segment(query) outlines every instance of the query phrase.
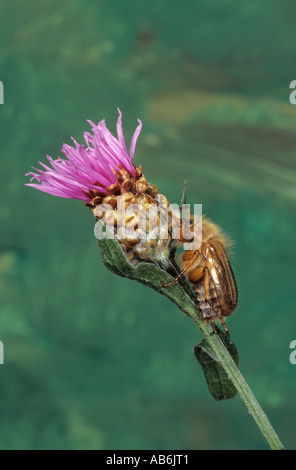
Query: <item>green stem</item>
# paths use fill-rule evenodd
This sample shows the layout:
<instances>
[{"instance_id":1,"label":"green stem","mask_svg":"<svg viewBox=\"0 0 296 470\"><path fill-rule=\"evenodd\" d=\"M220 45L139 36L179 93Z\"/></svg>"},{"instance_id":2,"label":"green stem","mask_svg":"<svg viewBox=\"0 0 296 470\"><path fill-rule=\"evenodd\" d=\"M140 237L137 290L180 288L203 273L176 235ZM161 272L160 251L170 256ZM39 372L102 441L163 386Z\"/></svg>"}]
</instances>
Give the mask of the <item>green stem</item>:
<instances>
[{"instance_id":1,"label":"green stem","mask_svg":"<svg viewBox=\"0 0 296 470\"><path fill-rule=\"evenodd\" d=\"M284 447L268 419L245 380L232 358L225 346L221 340L218 334L213 334L213 330L211 326L203 321L198 314L198 311L194 308L189 308L188 311L189 316L193 319L202 332L228 376L234 385L262 433L269 444L272 450L284 450Z\"/></svg>"},{"instance_id":2,"label":"green stem","mask_svg":"<svg viewBox=\"0 0 296 470\"><path fill-rule=\"evenodd\" d=\"M180 309L184 313L193 319L202 332L215 354L218 360L242 398L266 440L274 450L282 450L284 448L266 416L261 408L218 334L213 334L213 329L212 325L205 323L199 314L192 291L187 285L185 279L180 279L180 284L170 282L180 273L179 268L174 261L174 256L170 259L162 258L156 262L150 263L142 262L132 266L127 260L118 242L111 236L111 238L98 239L98 245L103 261L107 268L117 275L130 278L149 286L155 290L171 299ZM171 283L171 288L164 287L164 283Z\"/></svg>"}]
</instances>

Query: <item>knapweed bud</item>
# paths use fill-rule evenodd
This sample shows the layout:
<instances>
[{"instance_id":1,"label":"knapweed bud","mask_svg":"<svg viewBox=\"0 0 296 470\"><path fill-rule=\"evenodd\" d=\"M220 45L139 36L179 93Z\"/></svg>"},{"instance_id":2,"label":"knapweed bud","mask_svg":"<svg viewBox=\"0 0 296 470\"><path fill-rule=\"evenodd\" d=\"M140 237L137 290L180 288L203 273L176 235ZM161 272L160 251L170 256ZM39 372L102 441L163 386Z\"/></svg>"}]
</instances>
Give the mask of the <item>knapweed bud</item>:
<instances>
[{"instance_id":1,"label":"knapweed bud","mask_svg":"<svg viewBox=\"0 0 296 470\"><path fill-rule=\"evenodd\" d=\"M169 209L169 202L165 196L158 193L156 185L148 183L145 176L141 173L143 168L139 167L135 169L135 176L128 174L124 168L115 172L116 183L107 188L107 196L101 197L95 194L91 202L86 203L91 209L95 217L99 221L104 221L109 232L111 231L120 244L127 258L130 262L134 263L140 260L157 260L169 257L169 249L171 242L171 215ZM101 226L96 234L97 238L104 237Z\"/></svg>"}]
</instances>

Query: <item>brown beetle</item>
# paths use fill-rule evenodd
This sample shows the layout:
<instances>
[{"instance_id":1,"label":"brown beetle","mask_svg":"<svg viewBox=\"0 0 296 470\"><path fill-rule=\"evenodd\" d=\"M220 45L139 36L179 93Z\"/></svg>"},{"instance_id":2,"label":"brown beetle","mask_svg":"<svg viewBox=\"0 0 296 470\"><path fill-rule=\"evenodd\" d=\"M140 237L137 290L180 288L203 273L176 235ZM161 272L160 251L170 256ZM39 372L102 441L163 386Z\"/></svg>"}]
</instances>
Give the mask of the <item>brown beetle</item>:
<instances>
[{"instance_id":1,"label":"brown beetle","mask_svg":"<svg viewBox=\"0 0 296 470\"><path fill-rule=\"evenodd\" d=\"M202 241L200 249L184 251L181 256L180 262L182 270L180 274L171 282L165 285L166 288L175 282L185 273L196 294L196 301L202 317L205 321L210 322L221 321L228 336L229 334L224 318L228 316L235 310L238 300L238 295L236 281L227 255L226 250L230 243L228 239L221 231L219 227L207 219L203 218L202 223ZM184 243L185 241L181 235L179 242Z\"/></svg>"}]
</instances>

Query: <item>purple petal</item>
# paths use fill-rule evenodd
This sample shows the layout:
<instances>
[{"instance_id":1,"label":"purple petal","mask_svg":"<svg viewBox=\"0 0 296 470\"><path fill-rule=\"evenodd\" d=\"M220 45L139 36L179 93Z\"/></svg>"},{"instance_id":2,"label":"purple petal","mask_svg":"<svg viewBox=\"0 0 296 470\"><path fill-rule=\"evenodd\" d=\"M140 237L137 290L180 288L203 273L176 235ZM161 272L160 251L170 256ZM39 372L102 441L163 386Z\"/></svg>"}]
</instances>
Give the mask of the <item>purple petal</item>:
<instances>
[{"instance_id":1,"label":"purple petal","mask_svg":"<svg viewBox=\"0 0 296 470\"><path fill-rule=\"evenodd\" d=\"M117 122L117 133L119 142L123 150L127 153L124 136L123 134L122 123L122 114L119 108L117 108L119 115Z\"/></svg>"},{"instance_id":2,"label":"purple petal","mask_svg":"<svg viewBox=\"0 0 296 470\"><path fill-rule=\"evenodd\" d=\"M136 146L137 140L142 128L142 122L138 119L139 124L134 133L134 134L132 138L130 149L130 157L131 161L133 160Z\"/></svg>"},{"instance_id":3,"label":"purple petal","mask_svg":"<svg viewBox=\"0 0 296 470\"><path fill-rule=\"evenodd\" d=\"M109 186L117 181L113 170L119 170L123 167L135 178L135 169L132 163L136 144L142 125L140 120L131 142L130 155L127 152L122 126L122 113L118 108L117 133L117 138L113 136L106 126L105 120L100 121L98 125L94 124L92 121L88 121L92 128L93 134L85 131L84 136L86 146L81 145L72 138L75 147L64 143L61 149L67 159L58 158L54 160L49 156L46 156L50 166L40 162L41 169L33 168L34 172L27 173L26 176L31 176L31 182L26 185L56 196L68 198L74 198L88 201L92 199L88 194L91 189L95 189L106 193ZM32 183L33 179L38 182Z\"/></svg>"}]
</instances>

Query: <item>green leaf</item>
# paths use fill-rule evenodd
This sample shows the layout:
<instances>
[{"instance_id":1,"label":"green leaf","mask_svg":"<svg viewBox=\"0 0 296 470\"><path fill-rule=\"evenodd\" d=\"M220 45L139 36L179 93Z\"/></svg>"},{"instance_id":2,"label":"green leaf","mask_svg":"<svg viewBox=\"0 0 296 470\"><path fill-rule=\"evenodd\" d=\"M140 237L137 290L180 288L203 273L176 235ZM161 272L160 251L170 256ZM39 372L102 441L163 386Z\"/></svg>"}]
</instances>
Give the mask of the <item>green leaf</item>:
<instances>
[{"instance_id":1,"label":"green leaf","mask_svg":"<svg viewBox=\"0 0 296 470\"><path fill-rule=\"evenodd\" d=\"M188 316L188 308L196 308L193 298L190 297L190 293L184 290L184 279L179 282L175 282L171 287L165 287L161 284L166 284L170 282L179 274L174 263L168 259L163 260L157 264L150 262L140 262L135 265L130 264L122 250L117 240L113 238L104 238L97 241L100 253L103 262L108 269L116 275L134 280L152 288L159 293L167 297L175 303L180 309L184 313Z\"/></svg>"},{"instance_id":2,"label":"green leaf","mask_svg":"<svg viewBox=\"0 0 296 470\"><path fill-rule=\"evenodd\" d=\"M238 393L235 387L225 371L222 367L207 340L203 339L199 344L194 347L194 355L202 367L210 393L218 401L232 398ZM220 332L219 336L238 367L239 361L239 356L238 351L234 343L226 337L225 333Z\"/></svg>"}]
</instances>

